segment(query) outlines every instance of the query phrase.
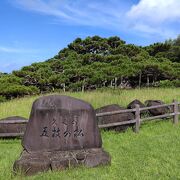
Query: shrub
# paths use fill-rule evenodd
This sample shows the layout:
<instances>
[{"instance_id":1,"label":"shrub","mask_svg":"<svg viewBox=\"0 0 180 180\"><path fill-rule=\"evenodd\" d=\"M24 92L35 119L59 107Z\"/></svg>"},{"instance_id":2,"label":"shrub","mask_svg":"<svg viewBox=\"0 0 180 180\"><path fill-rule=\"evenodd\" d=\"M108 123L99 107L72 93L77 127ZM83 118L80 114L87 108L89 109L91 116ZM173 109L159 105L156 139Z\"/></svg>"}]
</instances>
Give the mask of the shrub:
<instances>
[{"instance_id":1,"label":"shrub","mask_svg":"<svg viewBox=\"0 0 180 180\"><path fill-rule=\"evenodd\" d=\"M8 99L16 98L17 97L22 97L26 95L31 95L38 94L39 90L37 87L28 86L30 87L28 87L23 85L11 84L3 84L5 85L1 85L0 88L0 95L6 97Z\"/></svg>"},{"instance_id":2,"label":"shrub","mask_svg":"<svg viewBox=\"0 0 180 180\"><path fill-rule=\"evenodd\" d=\"M0 103L7 101L6 100L6 98L2 96L0 96Z\"/></svg>"},{"instance_id":3,"label":"shrub","mask_svg":"<svg viewBox=\"0 0 180 180\"><path fill-rule=\"evenodd\" d=\"M159 86L160 87L180 87L180 80L171 80L173 81L167 80L162 80L164 81L160 81Z\"/></svg>"}]
</instances>

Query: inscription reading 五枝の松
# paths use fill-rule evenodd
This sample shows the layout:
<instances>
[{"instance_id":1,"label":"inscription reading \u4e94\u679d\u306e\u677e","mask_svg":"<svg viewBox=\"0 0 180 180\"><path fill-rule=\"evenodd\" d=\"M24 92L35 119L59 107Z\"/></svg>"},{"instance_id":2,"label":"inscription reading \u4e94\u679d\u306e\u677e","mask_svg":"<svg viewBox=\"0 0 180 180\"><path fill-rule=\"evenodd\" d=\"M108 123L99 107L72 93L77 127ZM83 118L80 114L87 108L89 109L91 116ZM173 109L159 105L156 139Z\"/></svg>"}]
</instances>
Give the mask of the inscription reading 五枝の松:
<instances>
[{"instance_id":1,"label":"inscription reading \u4e94\u679d\u306e\u677e","mask_svg":"<svg viewBox=\"0 0 180 180\"><path fill-rule=\"evenodd\" d=\"M77 115L73 115L69 116L59 116L60 120L59 122L61 122L60 124L58 123L57 124L57 119L55 118L53 118L51 126L47 126L47 125L42 127L42 131L41 132L40 137L46 137L59 138L64 137L62 138L75 137L73 138L83 137L84 135L83 129L81 127L80 129L79 120L79 116Z\"/></svg>"}]
</instances>

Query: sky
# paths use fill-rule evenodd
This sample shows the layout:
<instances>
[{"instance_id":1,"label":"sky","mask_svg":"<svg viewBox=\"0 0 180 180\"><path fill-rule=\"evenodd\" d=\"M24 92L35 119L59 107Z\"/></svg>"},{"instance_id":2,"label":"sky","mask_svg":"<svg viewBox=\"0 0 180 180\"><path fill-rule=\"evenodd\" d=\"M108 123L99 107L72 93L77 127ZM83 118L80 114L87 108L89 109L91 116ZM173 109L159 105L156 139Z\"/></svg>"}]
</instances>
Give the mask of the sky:
<instances>
[{"instance_id":1,"label":"sky","mask_svg":"<svg viewBox=\"0 0 180 180\"><path fill-rule=\"evenodd\" d=\"M88 36L98 35L103 37L118 36L128 43L145 46L157 42L163 42L167 39L171 39L176 38L179 33L180 35L180 0L0 0L0 72L12 72L12 70L17 70L26 65L29 65L34 62L44 61L56 55L61 49L65 47L71 42L78 37L84 38Z\"/></svg>"}]
</instances>

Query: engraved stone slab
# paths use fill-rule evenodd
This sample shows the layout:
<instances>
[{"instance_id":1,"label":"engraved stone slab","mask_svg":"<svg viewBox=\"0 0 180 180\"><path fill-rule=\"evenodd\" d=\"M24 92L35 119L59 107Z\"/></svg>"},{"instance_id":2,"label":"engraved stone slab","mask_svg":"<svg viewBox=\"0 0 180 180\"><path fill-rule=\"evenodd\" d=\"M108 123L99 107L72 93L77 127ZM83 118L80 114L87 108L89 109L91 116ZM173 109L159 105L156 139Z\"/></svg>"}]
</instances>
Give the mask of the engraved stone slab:
<instances>
[{"instance_id":1,"label":"engraved stone slab","mask_svg":"<svg viewBox=\"0 0 180 180\"><path fill-rule=\"evenodd\" d=\"M54 95L40 98L33 103L32 109L30 117L25 133L22 143L24 149L21 155L20 159L16 160L13 167L15 173L19 171L27 175L33 175L40 172L45 172L49 170L55 171L78 166L95 167L99 165L105 165L110 164L111 158L109 154L102 149L102 142L100 134L97 123L95 111L91 105L81 100L66 96L60 96Z\"/></svg>"},{"instance_id":2,"label":"engraved stone slab","mask_svg":"<svg viewBox=\"0 0 180 180\"><path fill-rule=\"evenodd\" d=\"M96 123L96 118L94 110L91 105L81 100L66 96L60 96L55 95L43 97L34 102L32 110L25 134L23 140L23 146L28 152L35 151L58 151L75 150L87 148L97 148L101 147L102 143L97 124Z\"/></svg>"}]
</instances>

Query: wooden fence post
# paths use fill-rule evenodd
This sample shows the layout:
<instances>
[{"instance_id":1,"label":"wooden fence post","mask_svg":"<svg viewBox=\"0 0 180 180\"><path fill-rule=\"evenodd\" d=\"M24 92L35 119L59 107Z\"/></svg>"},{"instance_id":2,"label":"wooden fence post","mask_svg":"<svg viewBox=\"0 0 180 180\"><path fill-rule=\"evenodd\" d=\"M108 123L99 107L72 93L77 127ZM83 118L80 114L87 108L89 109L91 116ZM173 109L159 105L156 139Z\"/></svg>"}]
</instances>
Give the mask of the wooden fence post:
<instances>
[{"instance_id":1,"label":"wooden fence post","mask_svg":"<svg viewBox=\"0 0 180 180\"><path fill-rule=\"evenodd\" d=\"M174 124L178 124L178 102L175 100L173 100L174 105L173 106L173 113L174 111L173 122Z\"/></svg>"},{"instance_id":2,"label":"wooden fence post","mask_svg":"<svg viewBox=\"0 0 180 180\"><path fill-rule=\"evenodd\" d=\"M137 103L135 106L136 111L135 114L136 123L135 128L135 132L138 133L139 132L140 124L140 107Z\"/></svg>"}]
</instances>

